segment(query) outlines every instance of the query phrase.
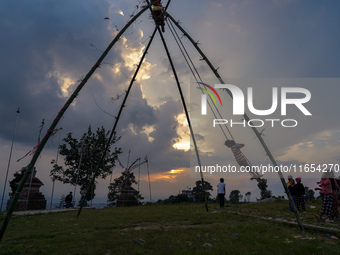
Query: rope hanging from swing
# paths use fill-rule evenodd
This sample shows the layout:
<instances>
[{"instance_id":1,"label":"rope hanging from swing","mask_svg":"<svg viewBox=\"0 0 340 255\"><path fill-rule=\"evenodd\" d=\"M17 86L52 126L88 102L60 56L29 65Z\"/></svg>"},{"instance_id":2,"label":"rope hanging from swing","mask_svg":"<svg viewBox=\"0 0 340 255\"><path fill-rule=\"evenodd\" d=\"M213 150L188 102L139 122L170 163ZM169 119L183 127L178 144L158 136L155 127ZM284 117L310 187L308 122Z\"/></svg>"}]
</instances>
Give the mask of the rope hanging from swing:
<instances>
[{"instance_id":1,"label":"rope hanging from swing","mask_svg":"<svg viewBox=\"0 0 340 255\"><path fill-rule=\"evenodd\" d=\"M181 39L175 29L173 25L171 20L165 20L168 25L169 29L173 36L175 40L177 45L181 52L195 80L198 85L198 87L202 92L210 93L207 89L202 88L202 86L209 89L214 92L217 96L222 106L221 100L218 94L213 87L205 83L204 83L197 69L192 60ZM217 114L222 120L223 118L221 114L214 101L214 97L210 95L210 101L207 101L209 107L215 118L217 118ZM251 174L251 179L258 179L262 177L258 172L249 171L250 176ZM240 152L242 156L250 167L250 169L252 165L247 157L241 152ZM225 131L223 130L222 125L219 125L224 136L226 140L230 140L229 139ZM225 124L225 128L226 128L232 140L235 140L229 128Z\"/></svg>"}]
</instances>

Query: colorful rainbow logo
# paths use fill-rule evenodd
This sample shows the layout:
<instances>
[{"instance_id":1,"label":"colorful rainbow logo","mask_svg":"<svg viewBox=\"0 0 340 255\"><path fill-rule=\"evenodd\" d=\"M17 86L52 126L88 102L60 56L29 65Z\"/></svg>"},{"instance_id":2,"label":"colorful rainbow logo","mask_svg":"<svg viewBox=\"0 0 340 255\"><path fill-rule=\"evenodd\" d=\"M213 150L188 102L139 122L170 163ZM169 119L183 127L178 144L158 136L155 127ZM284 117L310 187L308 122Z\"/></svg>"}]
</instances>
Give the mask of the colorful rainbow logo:
<instances>
[{"instance_id":1,"label":"colorful rainbow logo","mask_svg":"<svg viewBox=\"0 0 340 255\"><path fill-rule=\"evenodd\" d=\"M201 84L206 87L210 89L217 97L218 98L221 105L222 107L222 102L220 97L216 90L214 88L207 84L200 82L197 83ZM205 92L210 96L213 101L216 107L216 101L214 97L211 92L206 89L198 87L196 88L200 89Z\"/></svg>"}]
</instances>

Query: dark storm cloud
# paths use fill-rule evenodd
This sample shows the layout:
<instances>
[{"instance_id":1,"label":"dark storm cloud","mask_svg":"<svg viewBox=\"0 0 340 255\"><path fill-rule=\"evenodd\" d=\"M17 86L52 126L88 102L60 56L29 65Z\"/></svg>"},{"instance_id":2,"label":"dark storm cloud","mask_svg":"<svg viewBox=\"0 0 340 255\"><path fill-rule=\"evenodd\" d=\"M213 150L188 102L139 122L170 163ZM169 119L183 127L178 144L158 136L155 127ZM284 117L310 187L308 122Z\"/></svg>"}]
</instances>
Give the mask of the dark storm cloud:
<instances>
[{"instance_id":1,"label":"dark storm cloud","mask_svg":"<svg viewBox=\"0 0 340 255\"><path fill-rule=\"evenodd\" d=\"M93 1L85 1L68 3L61 1L36 1L33 5L32 1L2 1L0 11L0 28L3 35L0 49L2 58L0 72L2 92L0 96L1 103L0 112L2 119L7 121L0 128L0 135L4 138L10 137L12 132L12 124L17 106L21 108L20 124L18 131L18 141L29 143L36 139L39 126L42 119L52 121L54 116L66 100L60 97L61 93L57 78L52 75L56 72L71 76L84 74L95 60L97 54L93 53L89 43L104 39L102 34L107 35L103 18L104 2L100 5Z\"/></svg>"},{"instance_id":2,"label":"dark storm cloud","mask_svg":"<svg viewBox=\"0 0 340 255\"><path fill-rule=\"evenodd\" d=\"M140 101L146 101L139 96L136 96L140 93L136 87L135 91L124 109L124 113L122 116L122 120L119 133L122 137L120 144L126 153L130 148L136 156L139 152L139 156L142 157L148 154L153 165L155 172L169 171L171 169L176 167L184 167L189 165L189 152L178 151L173 148L174 143L180 140L176 130L177 121L175 117L179 114L183 112L183 107L181 101L170 98L165 98L163 104L156 108L153 108ZM151 142L149 140L146 134L141 133L144 126L153 126L153 131L148 135L153 138ZM131 124L134 133L129 127Z\"/></svg>"},{"instance_id":3,"label":"dark storm cloud","mask_svg":"<svg viewBox=\"0 0 340 255\"><path fill-rule=\"evenodd\" d=\"M66 77L71 84L67 90L71 93L99 56L110 40L117 22L104 23L105 9L108 5L104 2L100 5L95 1L85 1L80 3L46 2L42 1L33 6L24 0L21 5L3 4L2 15L8 17L8 22L2 22L2 30L7 36L5 45L3 49L5 59L9 59L11 63L2 63L2 83L12 84L2 95L1 103L5 106L1 108L3 118L7 120L14 119L17 104L21 106L21 117L17 141L33 147L36 143L40 124L43 118L46 124L43 130L43 134L67 99L62 96L60 85ZM143 99L139 84L135 84L124 107L122 116L116 130L118 136L122 136L123 149L132 148L141 154L148 149L148 153L154 155L159 165L158 170L171 168L172 162L176 161L178 166L187 165L185 153L175 150L173 144L181 140L176 131L173 127L177 124L175 117L183 111L182 103L169 97L164 99L164 104L154 108L148 105L147 99ZM113 75L112 69L116 63L125 63L121 47L128 47L135 48L140 47L138 31L133 31L126 34L128 41L126 45L120 40L101 66L91 78L65 114L59 125L63 127L65 133L72 132L76 138L87 130L89 124L94 129L102 125L108 130L110 130L120 107L127 86L121 86L133 72L124 65L120 65L120 75ZM1 127L1 136L8 139L12 133L12 123ZM142 132L148 125L154 129L149 135L154 140L150 142L146 134ZM117 95L122 95L118 101L111 100ZM107 29L108 25L112 26L112 30ZM20 48L20 55L16 50ZM13 108L12 112L7 110Z\"/></svg>"}]
</instances>

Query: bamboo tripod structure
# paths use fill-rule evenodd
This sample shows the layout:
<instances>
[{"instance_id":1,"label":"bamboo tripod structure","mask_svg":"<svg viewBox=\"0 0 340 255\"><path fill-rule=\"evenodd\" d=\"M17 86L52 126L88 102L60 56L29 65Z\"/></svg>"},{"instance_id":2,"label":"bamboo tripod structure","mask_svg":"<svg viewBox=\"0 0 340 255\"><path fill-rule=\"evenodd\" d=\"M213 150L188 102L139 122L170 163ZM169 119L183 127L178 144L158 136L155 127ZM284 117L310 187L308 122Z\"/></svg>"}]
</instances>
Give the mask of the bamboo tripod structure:
<instances>
[{"instance_id":1,"label":"bamboo tripod structure","mask_svg":"<svg viewBox=\"0 0 340 255\"><path fill-rule=\"evenodd\" d=\"M149 8L151 11L151 6L157 2L153 1L150 2L147 0L148 5L136 14L123 28L115 37L85 77L80 83L76 89L59 112L36 149L24 175L13 198L13 200L8 210L0 230L0 242L2 239L20 194L26 181L32 170L40 154L51 135L55 130L57 125L65 112L72 103L89 79L97 69L114 45L124 33L129 26L143 13ZM113 128L110 134L109 140L106 146L101 159L96 169L87 192L88 194L91 190L91 188L94 183L107 151L109 147L109 144L113 137L119 119L135 78L154 37L157 29L160 35L176 81L183 105L194 145L199 166L201 166L201 163L197 146L183 95L176 72L165 41L163 36L158 26L157 26L154 31L132 79L118 114ZM197 45L183 28L165 11L165 15L170 18L191 42L212 70L221 83L224 83L217 71L212 65L208 59ZM295 215L302 232L302 235L305 236L304 229L298 213L283 178L282 172L279 172L279 176L286 192L293 206ZM252 127L253 130L273 164L274 166L278 166L276 162L257 129ZM203 173L200 172L201 176L203 195L204 195L206 212L208 212L207 200L205 192ZM78 218L85 202L83 201L77 215ZM244 117L246 121L250 121L248 117L245 113ZM165 9L166 10L171 0L169 0ZM231 94L228 90L229 95L231 96Z\"/></svg>"}]
</instances>

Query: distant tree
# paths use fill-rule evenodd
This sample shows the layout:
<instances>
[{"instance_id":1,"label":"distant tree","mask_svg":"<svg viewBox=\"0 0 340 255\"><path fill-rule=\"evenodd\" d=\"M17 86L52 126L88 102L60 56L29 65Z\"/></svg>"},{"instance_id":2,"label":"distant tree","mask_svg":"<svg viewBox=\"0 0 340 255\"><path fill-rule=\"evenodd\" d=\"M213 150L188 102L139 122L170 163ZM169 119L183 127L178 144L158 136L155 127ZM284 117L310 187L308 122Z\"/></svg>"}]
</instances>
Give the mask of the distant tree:
<instances>
[{"instance_id":1,"label":"distant tree","mask_svg":"<svg viewBox=\"0 0 340 255\"><path fill-rule=\"evenodd\" d=\"M237 196L239 196L239 201L242 201L243 197L243 195L241 193Z\"/></svg>"},{"instance_id":2,"label":"distant tree","mask_svg":"<svg viewBox=\"0 0 340 255\"><path fill-rule=\"evenodd\" d=\"M131 186L133 184L138 184L132 171L123 171L120 177L114 179L114 181L109 185L108 200L108 206L114 206L120 193L123 188ZM139 201L144 199L140 193L137 189L134 193L135 198Z\"/></svg>"},{"instance_id":3,"label":"distant tree","mask_svg":"<svg viewBox=\"0 0 340 255\"><path fill-rule=\"evenodd\" d=\"M231 203L238 203L239 201L239 197L240 191L238 190L233 190L230 192L229 199Z\"/></svg>"},{"instance_id":4,"label":"distant tree","mask_svg":"<svg viewBox=\"0 0 340 255\"><path fill-rule=\"evenodd\" d=\"M51 177L64 183L68 183L72 185L80 185L80 190L85 189L89 186L94 173L102 157L105 148L108 142L110 133L105 131L104 127L99 128L93 133L90 125L87 130L79 140L73 137L72 133L68 133L66 138L62 139L65 143L59 146L59 154L64 156L64 160L65 168L57 164L55 160L50 161L53 166L50 175ZM109 149L99 169L98 177L104 179L111 174L118 154L121 153L121 149L115 148L112 153L110 147L119 139L114 135L113 139L111 140ZM90 196L86 198L87 201L92 199L95 195L94 190ZM94 184L93 191L95 188Z\"/></svg>"},{"instance_id":5,"label":"distant tree","mask_svg":"<svg viewBox=\"0 0 340 255\"><path fill-rule=\"evenodd\" d=\"M250 200L251 192L248 191L245 195L245 199L247 200L248 203Z\"/></svg>"},{"instance_id":6,"label":"distant tree","mask_svg":"<svg viewBox=\"0 0 340 255\"><path fill-rule=\"evenodd\" d=\"M170 197L166 199L163 201L163 204L174 204L175 202L174 203L175 199L175 196L171 195L172 196L168 196Z\"/></svg>"},{"instance_id":7,"label":"distant tree","mask_svg":"<svg viewBox=\"0 0 340 255\"><path fill-rule=\"evenodd\" d=\"M316 193L312 190L305 186L304 189L305 187L305 197L304 195L305 202L306 202L310 201L315 200L314 194Z\"/></svg>"},{"instance_id":8,"label":"distant tree","mask_svg":"<svg viewBox=\"0 0 340 255\"><path fill-rule=\"evenodd\" d=\"M307 194L307 198L306 201L311 201L315 200L315 195L314 197L315 193L312 189L308 189L307 193L305 194Z\"/></svg>"},{"instance_id":9,"label":"distant tree","mask_svg":"<svg viewBox=\"0 0 340 255\"><path fill-rule=\"evenodd\" d=\"M164 200L163 203L164 204L171 204L184 203L193 202L193 198L189 198L186 194L179 194L176 196L171 195L169 198Z\"/></svg>"},{"instance_id":10,"label":"distant tree","mask_svg":"<svg viewBox=\"0 0 340 255\"><path fill-rule=\"evenodd\" d=\"M268 190L263 190L265 191L261 191L261 199L271 198L273 196L272 191Z\"/></svg>"},{"instance_id":11,"label":"distant tree","mask_svg":"<svg viewBox=\"0 0 340 255\"><path fill-rule=\"evenodd\" d=\"M260 191L261 199L271 198L270 197L272 196L272 192L269 190L267 190L268 185L267 184L267 179L259 178L261 179L257 179L258 183L257 186L259 187Z\"/></svg>"},{"instance_id":12,"label":"distant tree","mask_svg":"<svg viewBox=\"0 0 340 255\"><path fill-rule=\"evenodd\" d=\"M202 183L200 180L195 182L196 186L193 189L193 194L195 202L204 202L205 200L203 194ZM212 191L213 189L210 183L206 181L204 181L205 192L206 194L207 200L209 199L211 195L209 191Z\"/></svg>"},{"instance_id":13,"label":"distant tree","mask_svg":"<svg viewBox=\"0 0 340 255\"><path fill-rule=\"evenodd\" d=\"M193 202L193 199L188 197L188 196L184 194L180 194L175 197L176 198L176 202L178 203L189 202Z\"/></svg>"}]
</instances>

